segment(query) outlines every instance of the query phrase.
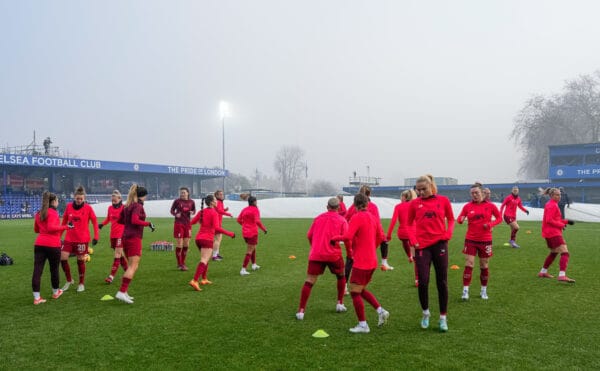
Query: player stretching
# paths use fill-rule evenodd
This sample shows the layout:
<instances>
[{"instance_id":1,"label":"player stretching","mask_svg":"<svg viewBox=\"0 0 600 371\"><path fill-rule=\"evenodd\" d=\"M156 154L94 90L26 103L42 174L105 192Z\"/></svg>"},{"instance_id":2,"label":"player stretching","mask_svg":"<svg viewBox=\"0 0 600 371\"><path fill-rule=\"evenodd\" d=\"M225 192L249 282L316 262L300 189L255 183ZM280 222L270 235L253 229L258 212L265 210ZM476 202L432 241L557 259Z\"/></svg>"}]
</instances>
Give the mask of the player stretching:
<instances>
[{"instance_id":1,"label":"player stretching","mask_svg":"<svg viewBox=\"0 0 600 371\"><path fill-rule=\"evenodd\" d=\"M201 291L198 280L202 277L200 284L204 285L213 283L207 279L208 264L212 256L215 233L221 233L229 236L232 238L236 237L234 233L221 228L218 214L215 209L216 205L216 201L213 195L208 195L202 200L201 207L201 211L192 219L191 224L201 223L195 239L196 244L201 254L201 260L197 267L193 279L188 283L197 291ZM205 204L207 207L203 208Z\"/></svg>"},{"instance_id":2,"label":"player stretching","mask_svg":"<svg viewBox=\"0 0 600 371\"><path fill-rule=\"evenodd\" d=\"M228 212L229 208L224 207L224 194L222 190L217 190L214 194L217 203L215 209L219 216L219 220L221 227L223 216L233 217L231 216L233 215ZM222 240L222 233L216 233L214 242L213 247L213 255L212 260L219 261L223 260L223 258L220 254L220 247Z\"/></svg>"},{"instance_id":3,"label":"player stretching","mask_svg":"<svg viewBox=\"0 0 600 371\"><path fill-rule=\"evenodd\" d=\"M519 196L519 189L517 186L513 186L511 194L506 197L501 205L500 210L501 215L503 215L505 222L510 226L511 230L511 235L509 243L513 248L517 248L521 247L516 243L516 237L519 227L516 216L517 211L517 207L528 215L529 215L529 211L523 207L521 198Z\"/></svg>"},{"instance_id":4,"label":"player stretching","mask_svg":"<svg viewBox=\"0 0 600 371\"><path fill-rule=\"evenodd\" d=\"M257 270L261 267L256 264L256 247L258 243L258 227L267 235L267 230L260 220L260 212L257 206L257 198L251 195L248 199L248 206L242 210L236 221L242 226L242 234L247 245L247 250L240 273L243 276L251 274L246 269L250 261L252 261L252 270Z\"/></svg>"},{"instance_id":5,"label":"player stretching","mask_svg":"<svg viewBox=\"0 0 600 371\"><path fill-rule=\"evenodd\" d=\"M354 260L350 282L350 288L352 300L359 323L348 331L355 333L369 333L370 331L366 318L363 299L365 300L375 308L378 314L378 325L381 326L387 321L389 314L379 303L375 296L369 291L366 288L370 281L374 272L377 268L377 256L376 251L377 247L385 238L380 222L370 213L366 210L369 201L366 195L360 193L355 196L353 205L357 211L350 221L348 231L343 235L336 236L332 239L332 243L343 240L345 245L352 249Z\"/></svg>"},{"instance_id":6,"label":"player stretching","mask_svg":"<svg viewBox=\"0 0 600 371\"><path fill-rule=\"evenodd\" d=\"M84 284L86 267L85 262L85 258L88 253L88 245L90 240L89 225L91 222L94 232L94 236L92 241L92 245L96 245L98 241L99 230L96 216L91 206L85 202L86 193L82 185L75 190L74 197L74 202L67 204L62 220L62 225L67 225L71 223L75 226L68 230L66 234L63 248L61 254L61 264L66 276L66 283L63 288L63 291L69 290L70 285L74 284L74 280L72 279L68 259L71 253L76 254L79 277L79 284L76 292L83 292L85 288Z\"/></svg>"},{"instance_id":7,"label":"player stretching","mask_svg":"<svg viewBox=\"0 0 600 371\"><path fill-rule=\"evenodd\" d=\"M439 331L444 332L448 331L447 319L448 289L447 275L448 271L448 241L451 239L454 227L454 217L449 198L437 194L437 188L432 175L426 175L418 178L416 184L416 190L419 197L409 203L408 224L415 222L416 228L415 235L411 237L411 244L415 249L415 260L418 267L419 283L418 292L423 315L420 326L424 329L429 328L429 320L430 316L428 291L430 271L432 262L436 273L436 283L440 310Z\"/></svg>"},{"instance_id":8,"label":"player stretching","mask_svg":"<svg viewBox=\"0 0 600 371\"><path fill-rule=\"evenodd\" d=\"M475 183L470 189L472 201L464 205L462 210L457 219L457 223L461 224L466 220L469 222L465 239L463 253L466 259L463 275L463 285L462 300L469 300L469 288L471 281L475 258L475 254L479 256L480 268L480 280L481 286L480 297L485 300L488 300L487 287L489 275L489 258L493 257L492 244L492 228L502 222L500 211L494 204L484 199L482 187L481 183Z\"/></svg>"},{"instance_id":9,"label":"player stretching","mask_svg":"<svg viewBox=\"0 0 600 371\"><path fill-rule=\"evenodd\" d=\"M64 290L59 289L59 269L61 250L61 237L63 232L68 229L73 227L73 225L65 226L61 225L58 213L56 209L58 205L58 199L56 195L46 191L42 197L42 205L40 211L35 215L34 230L38 235L34 244L34 268L32 278L32 288L34 299L33 305L38 305L47 302L40 294L41 278L46 259L48 260L50 268L51 283L53 292L52 299L58 299L62 294Z\"/></svg>"},{"instance_id":10,"label":"player stretching","mask_svg":"<svg viewBox=\"0 0 600 371\"><path fill-rule=\"evenodd\" d=\"M540 272L538 273L538 277L545 278L555 278L548 273L548 269L555 259L558 254L560 254L559 271L558 282L574 283L576 281L566 276L566 271L570 255L565 241L563 237L563 231L567 225L573 225L574 221L563 219L558 204L561 198L561 193L559 189L555 188L548 188L543 192L551 198L545 205L542 224L542 237L546 239L547 246L550 250L550 254L547 257Z\"/></svg>"},{"instance_id":11,"label":"player stretching","mask_svg":"<svg viewBox=\"0 0 600 371\"><path fill-rule=\"evenodd\" d=\"M195 203L189 196L190 193L188 187L181 187L179 190L179 198L173 201L170 212L175 217L174 224L174 237L176 240L176 248L175 252L177 261L177 268L182 271L187 271L188 269L185 263L189 247L189 243L191 235L191 226L190 221L191 217L196 211Z\"/></svg>"},{"instance_id":12,"label":"player stretching","mask_svg":"<svg viewBox=\"0 0 600 371\"><path fill-rule=\"evenodd\" d=\"M128 288L139 266L142 253L142 240L144 227L149 227L154 233L155 227L153 223L146 221L146 214L143 205L148 193L144 187L133 184L130 188L125 207L122 212L119 223L124 225L124 230L122 238L123 251L128 260L128 268L123 275L121 286L114 298L129 304L133 304L133 297L129 296L128 292Z\"/></svg>"},{"instance_id":13,"label":"player stretching","mask_svg":"<svg viewBox=\"0 0 600 371\"><path fill-rule=\"evenodd\" d=\"M109 284L113 282L114 277L119 267L122 266L124 272L128 267L127 261L123 254L122 237L124 229L124 225L118 223L123 209L122 198L121 193L117 190L113 190L111 198L112 205L108 207L107 216L103 222L97 226L101 229L109 223L111 223L110 240L111 247L114 251L114 259L109 276L104 281Z\"/></svg>"},{"instance_id":14,"label":"player stretching","mask_svg":"<svg viewBox=\"0 0 600 371\"><path fill-rule=\"evenodd\" d=\"M406 190L401 193L401 202L395 206L392 219L387 232L387 240L391 241L393 231L396 221L399 224L397 232L397 236L401 243L410 263L414 265L415 281L415 286L418 287L418 271L417 266L414 262L414 248L411 248L410 243L410 239L411 233L414 234L415 228L414 223L409 225L407 221L408 217L408 209L410 201L416 198L416 194L414 190L410 189L411 190Z\"/></svg>"},{"instance_id":15,"label":"player stretching","mask_svg":"<svg viewBox=\"0 0 600 371\"><path fill-rule=\"evenodd\" d=\"M303 320L305 310L313 285L317 282L318 276L323 274L326 267L337 277L337 297L336 312L344 312L347 310L343 303L346 282L344 274L344 262L339 242L332 246L329 242L337 235L343 235L347 232L348 225L346 221L339 213L339 199L335 197L328 200L327 208L327 212L321 214L314 220L307 234L308 239L311 247L310 252L306 279L301 291L300 305L296 316L298 320Z\"/></svg>"}]
</instances>

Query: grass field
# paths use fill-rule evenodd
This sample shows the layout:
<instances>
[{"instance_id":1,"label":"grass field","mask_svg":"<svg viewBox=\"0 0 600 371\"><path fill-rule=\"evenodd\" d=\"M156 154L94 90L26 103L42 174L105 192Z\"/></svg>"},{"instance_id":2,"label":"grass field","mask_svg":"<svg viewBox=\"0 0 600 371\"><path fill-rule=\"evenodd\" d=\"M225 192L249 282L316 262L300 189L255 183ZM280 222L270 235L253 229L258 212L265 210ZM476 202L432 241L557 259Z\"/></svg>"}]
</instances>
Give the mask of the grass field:
<instances>
[{"instance_id":1,"label":"grass field","mask_svg":"<svg viewBox=\"0 0 600 371\"><path fill-rule=\"evenodd\" d=\"M462 269L450 271L449 333L437 332L438 304L434 285L430 286L432 326L429 330L419 329L420 311L412 271L397 240L391 244L390 260L396 269L390 272L377 271L370 287L391 316L387 326L377 328L375 311L367 305L371 334L353 335L347 331L357 323L350 298L346 299L347 313L335 313L335 279L330 273L323 276L313 289L304 321L297 321L294 316L305 275L308 248L305 236L310 220L263 220L270 234L261 235L257 255L261 270L245 278L238 275L245 250L243 239L225 240L222 250L225 261L209 264L209 278L215 283L196 293L187 284L193 273L176 271L174 253L150 251L147 247L154 240L171 240L172 219L154 219L159 229L153 234L146 231L141 266L128 292L136 298L134 305L99 300L104 294L116 294L118 283L109 286L103 282L112 261L112 251L107 244L108 231L104 231L87 270L86 292L78 294L73 288L56 301L52 299L47 265L42 280L42 294L49 302L39 306L32 306L31 279L34 234L31 221L0 221L0 249L15 259L16 265L0 268L2 287L0 345L0 369L381 369L600 369L600 335L597 324L598 293L600 289L599 258L600 225L580 222L564 233L572 254L568 274L578 281L573 286L535 277L548 251L539 233L540 223L524 222L518 240L522 249L503 247L509 232L504 224L495 229L495 254L490 263L489 302L478 299L479 271L475 269L470 302L461 302L463 257L460 251L466 227L459 225L450 246L450 264L458 264ZM195 247L188 256L188 265L194 268L200 257ZM323 328L331 337L319 340L310 335ZM225 220L225 227L240 232L232 220ZM557 275L558 258L550 271ZM61 270L61 286L65 280Z\"/></svg>"}]
</instances>

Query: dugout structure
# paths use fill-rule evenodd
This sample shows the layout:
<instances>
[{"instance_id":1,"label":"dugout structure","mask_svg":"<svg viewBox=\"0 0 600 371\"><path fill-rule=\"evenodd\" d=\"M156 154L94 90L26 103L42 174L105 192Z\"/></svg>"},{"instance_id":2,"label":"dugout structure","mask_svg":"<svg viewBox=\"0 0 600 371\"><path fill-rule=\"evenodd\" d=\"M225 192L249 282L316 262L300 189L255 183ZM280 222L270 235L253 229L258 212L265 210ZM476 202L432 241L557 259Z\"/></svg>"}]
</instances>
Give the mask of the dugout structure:
<instances>
[{"instance_id":1,"label":"dugout structure","mask_svg":"<svg viewBox=\"0 0 600 371\"><path fill-rule=\"evenodd\" d=\"M177 197L180 186L188 186L193 197L203 194L202 182L207 179L227 177L229 173L226 169L190 167L186 166L122 162L36 155L0 153L0 170L1 176L0 193L0 218L15 218L30 217L39 209L40 195L45 189L55 193L63 200L69 199L75 188L80 184L85 187L91 202L110 200L109 194L117 188L125 197L130 186L134 183L142 185L148 189L150 199L168 199Z\"/></svg>"}]
</instances>

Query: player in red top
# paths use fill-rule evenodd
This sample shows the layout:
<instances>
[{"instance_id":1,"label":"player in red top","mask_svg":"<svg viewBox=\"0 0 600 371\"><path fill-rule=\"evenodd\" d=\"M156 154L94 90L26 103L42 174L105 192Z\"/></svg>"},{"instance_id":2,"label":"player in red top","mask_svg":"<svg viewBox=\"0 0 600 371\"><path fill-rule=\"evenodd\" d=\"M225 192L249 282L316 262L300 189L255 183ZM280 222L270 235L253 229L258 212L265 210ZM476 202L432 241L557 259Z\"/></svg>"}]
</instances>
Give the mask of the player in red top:
<instances>
[{"instance_id":1,"label":"player in red top","mask_svg":"<svg viewBox=\"0 0 600 371\"><path fill-rule=\"evenodd\" d=\"M202 277L200 284L204 285L213 283L207 279L208 264L212 256L215 233L221 233L229 236L235 239L235 233L222 229L218 214L215 209L216 205L216 201L213 195L208 195L202 200L201 207L201 211L192 219L191 224L200 223L200 228L195 238L196 244L201 254L201 260L196 269L194 277L189 283L196 291L201 291L198 280ZM203 208L205 204L207 207Z\"/></svg>"},{"instance_id":2,"label":"player in red top","mask_svg":"<svg viewBox=\"0 0 600 371\"><path fill-rule=\"evenodd\" d=\"M367 333L371 332L366 320L363 298L377 310L378 316L378 325L382 326L387 321L389 314L379 303L375 296L366 289L378 264L376 250L378 246L385 238L380 222L366 209L370 199L365 195L360 193L355 196L353 205L357 211L350 221L348 231L344 234L333 237L331 243L343 240L345 245L352 249L354 259L350 283L350 289L355 311L359 321L358 325L349 330L353 333Z\"/></svg>"},{"instance_id":3,"label":"player in red top","mask_svg":"<svg viewBox=\"0 0 600 371\"><path fill-rule=\"evenodd\" d=\"M42 205L40 211L35 215L34 230L38 235L34 244L34 268L32 278L32 288L34 300L33 304L37 305L47 302L40 295L41 278L46 260L48 260L50 268L51 283L53 291L52 298L57 299L62 295L63 290L59 289L59 270L61 251L61 237L63 232L74 225L66 226L61 225L58 213L56 209L58 205L58 199L56 195L49 192L44 192L42 198Z\"/></svg>"},{"instance_id":4,"label":"player in red top","mask_svg":"<svg viewBox=\"0 0 600 371\"><path fill-rule=\"evenodd\" d=\"M414 262L414 250L410 245L410 239L411 233L414 234L415 227L414 224L409 225L407 222L409 202L417 197L414 190L410 189L411 190L406 190L401 193L401 202L395 206L392 218L387 233L387 240L391 242L393 229L397 221L399 225L397 232L397 236L401 243L410 263L414 265L415 281L415 286L418 286L418 271L417 266Z\"/></svg>"},{"instance_id":5,"label":"player in red top","mask_svg":"<svg viewBox=\"0 0 600 371\"><path fill-rule=\"evenodd\" d=\"M447 318L448 292L447 274L448 270L448 242L452 237L454 226L454 217L452 207L448 198L437 194L437 188L432 175L426 175L418 178L416 184L416 190L419 197L409 203L408 224L415 223L416 227L415 234L410 238L411 244L415 249L415 260L418 267L419 283L418 289L420 302L423 312L421 323L422 328L428 328L430 313L429 309L428 290L430 270L431 263L433 263L436 274L436 281L440 310L439 331L444 332L448 331Z\"/></svg>"},{"instance_id":6,"label":"player in red top","mask_svg":"<svg viewBox=\"0 0 600 371\"><path fill-rule=\"evenodd\" d=\"M489 276L489 258L493 257L492 246L492 228L502 222L501 215L496 205L484 199L481 183L475 183L470 189L472 201L464 205L462 210L457 219L458 224L462 224L466 219L468 222L468 227L465 239L463 253L466 259L463 275L463 285L462 300L469 300L469 287L471 282L475 256L478 255L480 263L480 280L481 286L480 297L485 300L488 300L487 287Z\"/></svg>"},{"instance_id":7,"label":"player in red top","mask_svg":"<svg viewBox=\"0 0 600 371\"><path fill-rule=\"evenodd\" d=\"M133 304L133 297L129 296L128 292L128 288L139 266L142 253L142 240L144 227L149 227L153 233L156 229L153 223L146 221L146 214L143 206L147 196L148 192L145 187L134 184L130 187L125 206L120 216L119 223L124 225L124 229L122 239L123 250L128 260L128 268L123 275L121 286L114 298L129 304Z\"/></svg>"},{"instance_id":8,"label":"player in red top","mask_svg":"<svg viewBox=\"0 0 600 371\"><path fill-rule=\"evenodd\" d=\"M346 212L347 214L347 209L345 204L343 200L343 195L337 195L337 200L338 198L339 204L338 213L343 217L345 217Z\"/></svg>"},{"instance_id":9,"label":"player in red top","mask_svg":"<svg viewBox=\"0 0 600 371\"><path fill-rule=\"evenodd\" d=\"M61 264L66 276L66 283L63 288L65 292L74 282L71 275L68 259L73 252L77 257L77 262L79 277L79 284L76 292L83 292L85 288L84 284L86 267L85 262L85 258L88 253L88 245L90 240L89 225L91 223L93 227L94 233L92 245L96 245L99 238L99 232L96 215L91 206L85 202L86 193L84 187L79 185L74 194L74 202L67 204L62 220L62 225L67 225L70 221L75 227L68 230L65 236L65 239L61 254Z\"/></svg>"},{"instance_id":10,"label":"player in red top","mask_svg":"<svg viewBox=\"0 0 600 371\"><path fill-rule=\"evenodd\" d=\"M375 203L372 202L370 198L371 192L371 187L364 185L359 188L359 193L366 195L369 200L367 210L374 216L377 221L381 224L381 220L379 210ZM381 270L384 271L393 270L394 268L388 264L388 254L389 250L388 245L388 241L382 241L380 246L382 263L381 264ZM350 221L350 220L356 213L356 208L352 204L345 215L346 220Z\"/></svg>"},{"instance_id":11,"label":"player in red top","mask_svg":"<svg viewBox=\"0 0 600 371\"><path fill-rule=\"evenodd\" d=\"M219 216L219 220L222 226L222 220L223 216L233 217L231 216L233 215L228 212L229 208L224 207L224 194L222 190L217 190L214 194L217 203L215 209ZM212 261L220 261L224 259L220 254L220 246L222 239L222 233L216 233L213 248L213 254Z\"/></svg>"},{"instance_id":12,"label":"player in red top","mask_svg":"<svg viewBox=\"0 0 600 371\"><path fill-rule=\"evenodd\" d=\"M237 221L242 227L242 235L247 245L247 250L240 273L243 276L251 274L246 269L250 261L252 261L252 270L257 270L261 267L256 264L256 247L258 243L258 227L267 235L267 230L260 220L260 213L257 204L257 198L251 195L248 199L248 206L242 210L237 219Z\"/></svg>"},{"instance_id":13,"label":"player in red top","mask_svg":"<svg viewBox=\"0 0 600 371\"><path fill-rule=\"evenodd\" d=\"M523 207L521 199L518 194L519 194L519 189L517 186L513 186L511 194L506 197L500 207L500 212L503 216L505 221L511 228L511 237L509 243L513 248L517 248L521 247L516 243L516 235L519 230L519 226L516 219L517 207L528 215L529 215L529 211Z\"/></svg>"},{"instance_id":14,"label":"player in red top","mask_svg":"<svg viewBox=\"0 0 600 371\"><path fill-rule=\"evenodd\" d=\"M346 221L339 213L339 199L335 197L328 199L327 212L320 214L313 222L307 234L308 239L311 247L309 256L309 260L306 279L301 291L301 297L298 311L296 314L297 320L303 320L306 306L308 300L313 286L317 282L318 276L323 274L326 267L337 277L337 297L336 312L344 312L347 310L343 303L343 298L345 290L346 282L344 275L344 262L340 245L337 243L333 246L329 243L333 237L337 235L343 235L347 232L348 224Z\"/></svg>"},{"instance_id":15,"label":"player in red top","mask_svg":"<svg viewBox=\"0 0 600 371\"><path fill-rule=\"evenodd\" d=\"M175 218L174 223L174 237L176 240L176 250L177 268L183 271L187 271L188 269L185 262L189 247L189 242L191 235L191 217L196 211L195 203L189 196L190 193L188 187L181 187L179 190L180 197L173 201L170 212Z\"/></svg>"},{"instance_id":16,"label":"player in red top","mask_svg":"<svg viewBox=\"0 0 600 371\"><path fill-rule=\"evenodd\" d=\"M576 281L566 276L566 271L569 260L569 253L566 242L563 237L563 231L567 225L573 225L574 221L563 219L558 204L561 198L561 193L559 189L555 188L548 188L543 192L551 198L545 205L542 224L542 237L546 239L547 246L550 250L550 254L546 258L542 268L538 275L541 278L555 278L548 273L548 269L555 259L558 254L560 254L559 273L558 282L574 283Z\"/></svg>"},{"instance_id":17,"label":"player in red top","mask_svg":"<svg viewBox=\"0 0 600 371\"><path fill-rule=\"evenodd\" d=\"M128 267L127 261L123 254L122 237L124 229L124 225L118 223L123 210L123 206L121 193L117 190L113 190L111 198L112 205L108 207L107 216L103 222L98 225L99 229L102 229L107 224L111 223L110 240L111 247L114 251L114 257L113 262L109 276L104 281L109 284L112 283L119 266L123 266L123 271L126 271Z\"/></svg>"}]
</instances>

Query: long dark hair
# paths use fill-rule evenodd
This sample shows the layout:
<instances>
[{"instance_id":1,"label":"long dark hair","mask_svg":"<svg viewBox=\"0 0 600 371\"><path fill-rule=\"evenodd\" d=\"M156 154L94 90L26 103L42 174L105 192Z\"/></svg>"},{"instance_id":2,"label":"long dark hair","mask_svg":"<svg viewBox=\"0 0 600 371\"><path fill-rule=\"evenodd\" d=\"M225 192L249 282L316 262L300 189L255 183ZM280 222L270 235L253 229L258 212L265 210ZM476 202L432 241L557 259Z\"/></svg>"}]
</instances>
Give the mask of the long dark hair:
<instances>
[{"instance_id":1,"label":"long dark hair","mask_svg":"<svg viewBox=\"0 0 600 371\"><path fill-rule=\"evenodd\" d=\"M42 200L42 205L40 211L39 210L40 216L40 220L44 222L47 218L48 212L49 206L50 208L50 203L57 199L57 196L50 192L46 191L43 193Z\"/></svg>"},{"instance_id":2,"label":"long dark hair","mask_svg":"<svg viewBox=\"0 0 600 371\"><path fill-rule=\"evenodd\" d=\"M213 201L214 203L215 197L212 195L208 195L203 198L202 197L201 204L200 216L199 219L201 225L203 218L204 205L209 206Z\"/></svg>"}]
</instances>

